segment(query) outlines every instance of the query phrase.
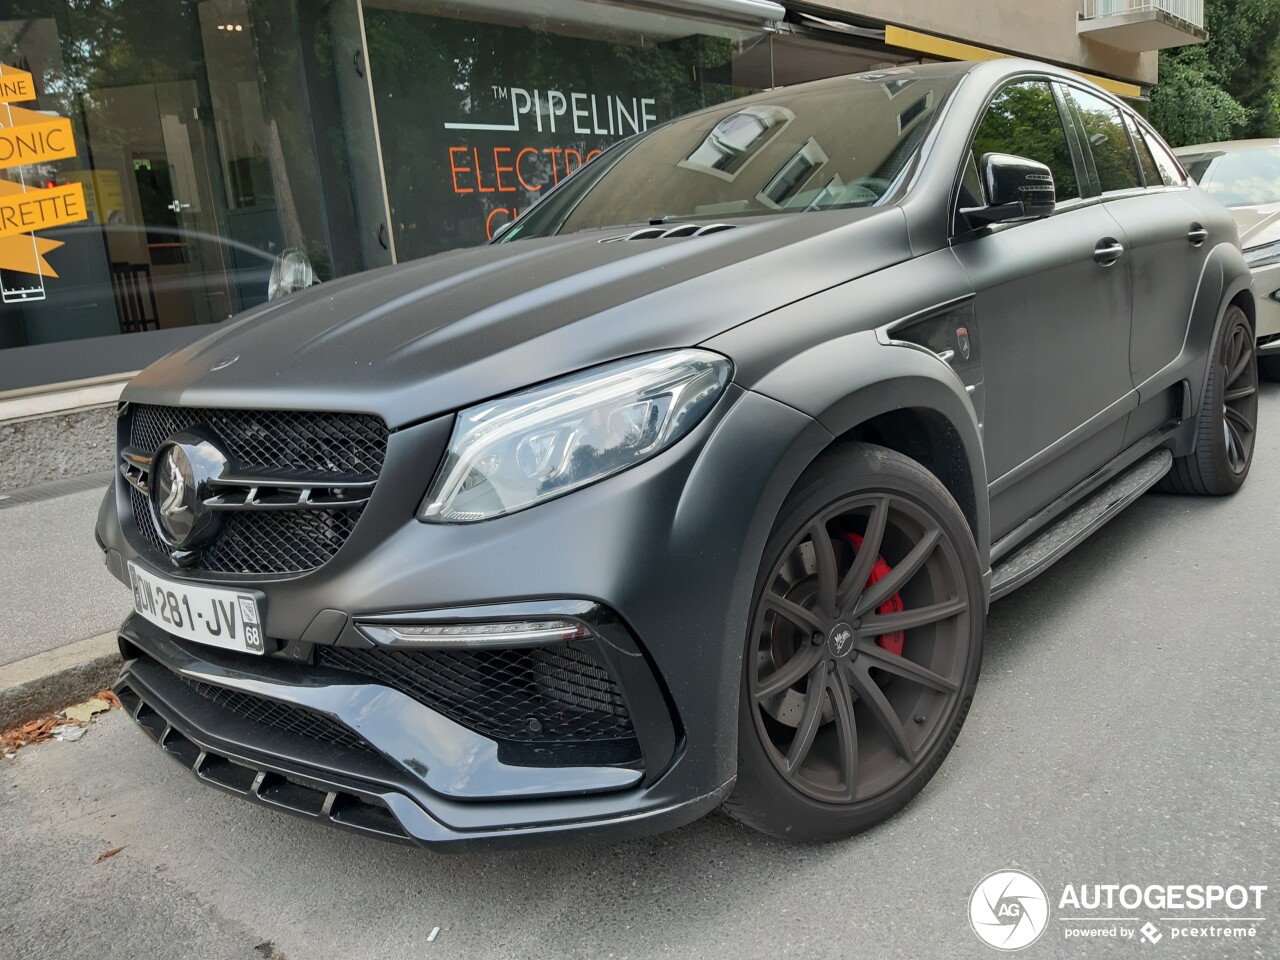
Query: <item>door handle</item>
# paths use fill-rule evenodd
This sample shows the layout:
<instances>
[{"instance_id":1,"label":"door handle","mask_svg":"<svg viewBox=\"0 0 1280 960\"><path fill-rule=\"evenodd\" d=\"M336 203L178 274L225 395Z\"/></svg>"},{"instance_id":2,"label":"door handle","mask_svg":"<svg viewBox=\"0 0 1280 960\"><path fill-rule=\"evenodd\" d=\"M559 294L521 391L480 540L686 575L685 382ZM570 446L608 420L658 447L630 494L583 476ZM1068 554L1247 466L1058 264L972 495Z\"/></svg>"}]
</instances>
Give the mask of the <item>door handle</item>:
<instances>
[{"instance_id":1,"label":"door handle","mask_svg":"<svg viewBox=\"0 0 1280 960\"><path fill-rule=\"evenodd\" d=\"M1114 265L1123 255L1125 251L1124 245L1112 238L1102 238L1095 247L1094 256L1095 261L1104 266Z\"/></svg>"},{"instance_id":2,"label":"door handle","mask_svg":"<svg viewBox=\"0 0 1280 960\"><path fill-rule=\"evenodd\" d=\"M1199 223L1192 223L1187 236L1188 241L1194 246L1199 247L1209 238L1209 231Z\"/></svg>"}]
</instances>

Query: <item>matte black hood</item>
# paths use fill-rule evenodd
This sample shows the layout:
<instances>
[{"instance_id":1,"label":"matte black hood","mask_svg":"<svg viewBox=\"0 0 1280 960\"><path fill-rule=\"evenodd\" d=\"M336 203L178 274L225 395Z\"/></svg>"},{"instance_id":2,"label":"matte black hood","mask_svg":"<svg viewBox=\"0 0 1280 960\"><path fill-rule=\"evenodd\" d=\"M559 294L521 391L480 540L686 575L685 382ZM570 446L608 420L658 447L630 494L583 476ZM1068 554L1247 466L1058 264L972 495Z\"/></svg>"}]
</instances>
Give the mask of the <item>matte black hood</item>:
<instances>
[{"instance_id":1,"label":"matte black hood","mask_svg":"<svg viewBox=\"0 0 1280 960\"><path fill-rule=\"evenodd\" d=\"M230 321L208 337L157 362L134 379L123 396L129 401L216 407L336 410L379 414L393 429L598 363L654 350L690 346L801 298L907 259L910 253L904 217L896 207L788 215L740 221L736 228L701 237L599 242L629 231L614 229L466 249L326 283Z\"/></svg>"}]
</instances>

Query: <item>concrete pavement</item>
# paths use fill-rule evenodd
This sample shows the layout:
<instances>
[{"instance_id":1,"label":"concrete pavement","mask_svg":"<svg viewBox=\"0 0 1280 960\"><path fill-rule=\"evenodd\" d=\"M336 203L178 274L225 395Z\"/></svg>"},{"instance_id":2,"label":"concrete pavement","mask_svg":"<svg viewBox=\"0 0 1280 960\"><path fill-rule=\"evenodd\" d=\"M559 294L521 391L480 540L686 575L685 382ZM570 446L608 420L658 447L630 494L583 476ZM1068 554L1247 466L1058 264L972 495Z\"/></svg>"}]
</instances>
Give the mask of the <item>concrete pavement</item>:
<instances>
[{"instance_id":1,"label":"concrete pavement","mask_svg":"<svg viewBox=\"0 0 1280 960\"><path fill-rule=\"evenodd\" d=\"M130 591L108 574L92 533L105 486L103 488L35 502L0 508L0 577L6 612L0 620L0 666L117 628L131 608Z\"/></svg>"},{"instance_id":2,"label":"concrete pavement","mask_svg":"<svg viewBox=\"0 0 1280 960\"><path fill-rule=\"evenodd\" d=\"M1037 581L992 607L982 681L966 727L937 777L903 814L851 842L798 848L756 835L717 815L667 836L613 845L511 854L443 857L351 836L245 803L199 784L114 711L81 741L26 748L0 766L0 955L18 958L256 958L275 955L297 960L421 957L478 958L997 957L969 929L966 906L975 884L991 871L1018 866L1046 887L1054 908L1046 935L1022 954L1030 959L1106 955L1194 958L1270 958L1280 955L1280 760L1275 730L1280 680L1280 536L1280 387L1268 385L1262 396L1260 445L1250 483L1228 501L1148 495ZM1255 938L1175 941L1167 923L1161 943L1066 940L1056 897L1066 883L1269 884ZM95 856L122 845L124 852L96 866Z\"/></svg>"}]
</instances>

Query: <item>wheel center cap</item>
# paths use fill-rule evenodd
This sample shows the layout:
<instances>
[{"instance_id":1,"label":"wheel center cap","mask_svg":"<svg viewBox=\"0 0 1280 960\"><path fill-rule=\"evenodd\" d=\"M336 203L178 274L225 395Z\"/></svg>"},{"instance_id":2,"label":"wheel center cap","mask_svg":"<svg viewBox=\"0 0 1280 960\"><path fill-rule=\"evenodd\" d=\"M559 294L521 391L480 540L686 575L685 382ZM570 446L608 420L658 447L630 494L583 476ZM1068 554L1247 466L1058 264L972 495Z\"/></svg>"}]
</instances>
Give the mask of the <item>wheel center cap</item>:
<instances>
[{"instance_id":1,"label":"wheel center cap","mask_svg":"<svg viewBox=\"0 0 1280 960\"><path fill-rule=\"evenodd\" d=\"M848 658L856 655L854 640L854 630L848 623L841 621L834 625L828 635L827 646L832 657L838 659Z\"/></svg>"}]
</instances>

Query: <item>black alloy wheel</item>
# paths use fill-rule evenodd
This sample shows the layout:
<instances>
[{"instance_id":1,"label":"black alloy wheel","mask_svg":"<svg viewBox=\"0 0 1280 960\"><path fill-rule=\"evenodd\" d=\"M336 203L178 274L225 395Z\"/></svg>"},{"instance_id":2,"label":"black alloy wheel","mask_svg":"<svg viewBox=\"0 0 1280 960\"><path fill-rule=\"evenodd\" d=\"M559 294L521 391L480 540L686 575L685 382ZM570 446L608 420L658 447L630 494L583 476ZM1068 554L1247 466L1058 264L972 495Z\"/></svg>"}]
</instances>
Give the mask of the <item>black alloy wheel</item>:
<instances>
[{"instance_id":1,"label":"black alloy wheel","mask_svg":"<svg viewBox=\"0 0 1280 960\"><path fill-rule=\"evenodd\" d=\"M854 833L902 808L936 770L959 732L976 682L984 616L976 550L960 509L937 480L918 464L889 450L858 444L818 464L810 484L802 480L779 521L757 591L744 663L739 784L726 806L730 813L767 832L799 839L829 838Z\"/></svg>"},{"instance_id":2,"label":"black alloy wheel","mask_svg":"<svg viewBox=\"0 0 1280 960\"><path fill-rule=\"evenodd\" d=\"M1161 482L1160 489L1175 493L1219 496L1232 494L1240 488L1248 474L1255 446L1258 409L1258 369L1254 331L1248 317L1239 306L1231 305L1226 311L1213 353L1201 406L1197 416L1195 451L1174 461L1173 467Z\"/></svg>"},{"instance_id":3,"label":"black alloy wheel","mask_svg":"<svg viewBox=\"0 0 1280 960\"><path fill-rule=\"evenodd\" d=\"M1223 427L1227 461L1234 474L1243 474L1247 470L1251 461L1255 438L1258 407L1258 375L1255 357L1255 342L1251 326L1247 322L1231 324L1224 343L1220 365L1223 375Z\"/></svg>"}]
</instances>

